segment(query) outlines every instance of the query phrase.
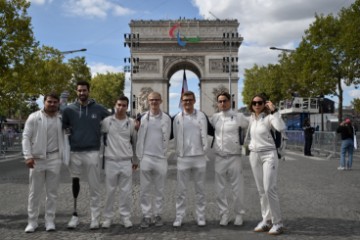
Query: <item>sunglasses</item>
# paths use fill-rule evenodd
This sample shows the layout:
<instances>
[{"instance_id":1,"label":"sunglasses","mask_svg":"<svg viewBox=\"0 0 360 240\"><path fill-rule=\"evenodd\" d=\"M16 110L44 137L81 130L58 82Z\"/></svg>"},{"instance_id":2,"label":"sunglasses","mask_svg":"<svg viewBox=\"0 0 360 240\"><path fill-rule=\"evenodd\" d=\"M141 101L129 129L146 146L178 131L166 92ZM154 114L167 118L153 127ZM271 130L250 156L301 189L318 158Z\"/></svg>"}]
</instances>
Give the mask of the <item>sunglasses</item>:
<instances>
[{"instance_id":1,"label":"sunglasses","mask_svg":"<svg viewBox=\"0 0 360 240\"><path fill-rule=\"evenodd\" d=\"M229 101L227 100L218 100L219 105L220 104L223 103L227 103Z\"/></svg>"},{"instance_id":2,"label":"sunglasses","mask_svg":"<svg viewBox=\"0 0 360 240\"><path fill-rule=\"evenodd\" d=\"M252 106L261 105L263 105L264 102L262 101L252 101Z\"/></svg>"}]
</instances>

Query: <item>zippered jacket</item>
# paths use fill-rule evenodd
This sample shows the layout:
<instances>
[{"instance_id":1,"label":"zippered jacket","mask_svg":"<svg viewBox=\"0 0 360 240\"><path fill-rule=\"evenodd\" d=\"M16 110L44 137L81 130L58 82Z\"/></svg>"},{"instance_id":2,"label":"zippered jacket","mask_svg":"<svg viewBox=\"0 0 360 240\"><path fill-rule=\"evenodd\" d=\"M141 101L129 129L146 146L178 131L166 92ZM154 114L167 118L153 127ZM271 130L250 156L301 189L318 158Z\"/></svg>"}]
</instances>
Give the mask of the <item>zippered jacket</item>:
<instances>
[{"instance_id":1,"label":"zippered jacket","mask_svg":"<svg viewBox=\"0 0 360 240\"><path fill-rule=\"evenodd\" d=\"M232 110L227 110L229 111L224 111L217 113L213 115L210 121L215 130L214 141L214 148L215 152L221 155L227 155L232 154L236 155L241 154L241 148L239 140L240 140L239 131L240 126L242 133L246 133L247 128L249 123L249 118L244 116L243 113L236 112Z\"/></svg>"},{"instance_id":2,"label":"zippered jacket","mask_svg":"<svg viewBox=\"0 0 360 240\"><path fill-rule=\"evenodd\" d=\"M132 161L135 165L138 162L136 157L134 157L137 136L135 128L134 120L128 117L125 118L126 123L123 129L116 129L114 126L118 120L116 119L115 115L106 117L101 124L101 130L102 134L106 135L106 146L101 147L105 147L104 152L105 157L114 160L132 159ZM102 145L104 145L104 141L101 141ZM100 152L103 154L103 151Z\"/></svg>"},{"instance_id":3,"label":"zippered jacket","mask_svg":"<svg viewBox=\"0 0 360 240\"><path fill-rule=\"evenodd\" d=\"M138 132L136 148L136 154L140 162L142 160L144 153L145 135L146 137L150 115L149 111L148 111L141 117L141 121L140 126ZM168 149L169 139L170 141L171 127L171 118L166 114L162 112L160 112L160 117L162 133L162 142L163 156L166 156L166 153Z\"/></svg>"},{"instance_id":4,"label":"zippered jacket","mask_svg":"<svg viewBox=\"0 0 360 240\"><path fill-rule=\"evenodd\" d=\"M24 127L22 143L23 154L25 159L31 159L29 158L40 159L46 159L47 137L47 118L43 110L39 110L29 115ZM57 121L56 125L58 134L59 153L61 159L63 158L64 142L64 132L62 128L61 114L57 113L55 117L56 117Z\"/></svg>"},{"instance_id":5,"label":"zippered jacket","mask_svg":"<svg viewBox=\"0 0 360 240\"><path fill-rule=\"evenodd\" d=\"M175 117L173 123L173 130L175 143L176 151L177 156L182 157L184 156L184 138L183 140L184 134L183 135L184 127L184 123L183 112L179 112ZM201 133L201 140L202 146L201 146L204 153L208 150L209 146L207 137L208 129L207 123L207 119L204 113L200 111L196 110L195 109L196 120L199 124Z\"/></svg>"},{"instance_id":6,"label":"zippered jacket","mask_svg":"<svg viewBox=\"0 0 360 240\"><path fill-rule=\"evenodd\" d=\"M266 115L263 113L260 114L256 120L254 112L250 118L249 132L250 142L249 147L250 151L257 152L276 150L275 142L270 132L271 129L274 129L280 132L286 131L286 126L279 112L274 112L276 113Z\"/></svg>"}]
</instances>

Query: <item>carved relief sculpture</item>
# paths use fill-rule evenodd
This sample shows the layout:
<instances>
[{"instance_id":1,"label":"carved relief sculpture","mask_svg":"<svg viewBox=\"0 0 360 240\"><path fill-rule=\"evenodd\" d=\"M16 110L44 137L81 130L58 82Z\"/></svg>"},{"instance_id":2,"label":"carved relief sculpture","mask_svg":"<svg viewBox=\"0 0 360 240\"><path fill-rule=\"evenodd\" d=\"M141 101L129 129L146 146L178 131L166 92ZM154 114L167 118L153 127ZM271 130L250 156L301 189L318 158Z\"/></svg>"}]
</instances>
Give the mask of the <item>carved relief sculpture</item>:
<instances>
[{"instance_id":1,"label":"carved relief sculpture","mask_svg":"<svg viewBox=\"0 0 360 240\"><path fill-rule=\"evenodd\" d=\"M140 113L144 112L148 110L149 110L148 101L147 103L147 98L149 94L150 93L154 91L152 88L148 87L145 87L141 88L138 100L139 108Z\"/></svg>"}]
</instances>

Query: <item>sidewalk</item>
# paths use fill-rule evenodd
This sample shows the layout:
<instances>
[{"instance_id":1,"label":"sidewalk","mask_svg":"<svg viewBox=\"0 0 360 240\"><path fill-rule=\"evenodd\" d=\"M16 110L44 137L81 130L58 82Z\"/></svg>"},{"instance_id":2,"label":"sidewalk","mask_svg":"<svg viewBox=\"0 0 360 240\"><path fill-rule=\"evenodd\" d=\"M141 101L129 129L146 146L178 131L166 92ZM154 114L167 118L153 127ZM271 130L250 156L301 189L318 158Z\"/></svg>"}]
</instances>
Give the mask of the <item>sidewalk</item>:
<instances>
[{"instance_id":1,"label":"sidewalk","mask_svg":"<svg viewBox=\"0 0 360 240\"><path fill-rule=\"evenodd\" d=\"M114 221L114 225L108 230L89 230L90 219L89 208L88 188L87 183L82 183L78 203L78 211L81 222L77 230L68 230L66 226L71 214L73 205L70 178L66 168L62 172L62 181L59 189L58 206L56 222L57 231L48 233L44 231L43 208L42 206L38 230L32 234L23 233L27 220L26 210L27 206L28 183L27 174L14 178L4 177L1 169L0 193L0 233L1 239L99 239L144 239L155 240L168 239L214 239L218 240L227 239L231 240L244 239L275 239L265 233L255 233L251 230L261 219L259 199L248 159L243 159L243 166L245 178L245 203L248 209L244 218L245 224L241 227L234 227L231 222L227 227L219 227L218 211L215 201L213 155L209 154L209 158L206 190L207 196L207 227L199 228L195 223L194 210L194 191L193 184L189 185L188 192L187 212L183 227L175 230L172 226L175 216L176 167L174 159L169 161L169 168L166 186L166 204L163 216L166 224L162 227L152 227L144 230L139 228L141 213L139 205L139 171L135 171L133 185L133 195L134 199L132 220L134 224L134 228L126 229L120 225L118 215ZM305 157L299 152L287 151L286 160L279 163L278 188L283 217L286 228L286 233L275 238L280 239L360 239L360 158L355 158L353 171L337 171L338 160L333 159L327 160L322 157ZM23 167L22 158L18 158L19 167Z\"/></svg>"}]
</instances>

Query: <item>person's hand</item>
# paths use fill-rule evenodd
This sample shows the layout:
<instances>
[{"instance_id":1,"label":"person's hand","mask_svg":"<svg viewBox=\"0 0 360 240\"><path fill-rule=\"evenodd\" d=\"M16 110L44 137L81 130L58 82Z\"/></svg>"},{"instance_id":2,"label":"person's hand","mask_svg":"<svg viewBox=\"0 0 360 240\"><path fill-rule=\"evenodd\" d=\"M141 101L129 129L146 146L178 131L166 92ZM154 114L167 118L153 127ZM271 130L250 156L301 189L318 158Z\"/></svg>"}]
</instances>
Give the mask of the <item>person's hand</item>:
<instances>
[{"instance_id":1,"label":"person's hand","mask_svg":"<svg viewBox=\"0 0 360 240\"><path fill-rule=\"evenodd\" d=\"M30 159L26 159L25 162L26 165L30 168L34 168L35 164L35 160L31 158Z\"/></svg>"},{"instance_id":2,"label":"person's hand","mask_svg":"<svg viewBox=\"0 0 360 240\"><path fill-rule=\"evenodd\" d=\"M138 130L140 127L140 121L136 120L135 121L135 128L138 132Z\"/></svg>"},{"instance_id":3,"label":"person's hand","mask_svg":"<svg viewBox=\"0 0 360 240\"><path fill-rule=\"evenodd\" d=\"M276 108L274 104L270 101L266 101L265 106L266 107L272 112L275 111Z\"/></svg>"},{"instance_id":4,"label":"person's hand","mask_svg":"<svg viewBox=\"0 0 360 240\"><path fill-rule=\"evenodd\" d=\"M133 171L137 170L138 166L138 164L132 164L132 169Z\"/></svg>"}]
</instances>

